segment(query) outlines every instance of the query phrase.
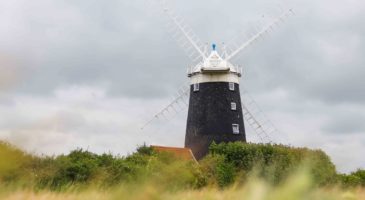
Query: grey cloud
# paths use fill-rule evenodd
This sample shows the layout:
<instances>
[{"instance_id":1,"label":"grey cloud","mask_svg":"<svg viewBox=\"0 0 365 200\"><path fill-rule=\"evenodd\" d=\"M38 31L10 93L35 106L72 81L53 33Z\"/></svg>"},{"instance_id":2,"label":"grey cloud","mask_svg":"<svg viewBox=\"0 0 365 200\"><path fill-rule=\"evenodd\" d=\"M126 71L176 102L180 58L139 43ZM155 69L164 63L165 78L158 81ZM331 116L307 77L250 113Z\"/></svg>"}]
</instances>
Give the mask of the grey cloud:
<instances>
[{"instance_id":1,"label":"grey cloud","mask_svg":"<svg viewBox=\"0 0 365 200\"><path fill-rule=\"evenodd\" d=\"M75 84L91 84L109 82L111 86L110 95L116 95L145 97L159 97L168 95L186 80L185 69L190 62L181 50L165 31L163 17L156 12L159 8L155 6L146 6L146 1L139 0L131 2L112 1L102 3L97 1L76 1L56 4L40 1L31 7L35 12L26 12L24 21L17 21L27 34L25 44L12 43L19 48L25 48L30 52L38 52L38 61L25 82L17 88L18 92L46 94L58 87ZM325 52L321 51L321 45L318 41L327 40L329 35L342 33L337 40L328 41L339 48L345 48L343 41L356 32L360 36L360 42L364 43L362 28L356 21L360 16L340 21L329 20L326 13L315 7L322 4L307 4L300 1L293 3L298 16L289 19L288 24L281 27L264 41L255 45L239 56L236 63L245 65L247 83L253 90L262 92L279 87L288 89L304 98L317 98L327 102L338 103L345 101L363 101L363 95L359 92L364 71L355 66L362 66L365 61L361 60L356 63L351 62L334 66L324 60ZM250 21L254 23L268 10L275 10L276 3L268 3L264 1L253 3L229 1L225 2L217 0L211 2L209 7L205 2L191 2L192 7L180 2L172 2L172 6L178 11L203 39L203 42L223 42L228 41L242 30L250 29ZM50 6L52 11L45 11L44 6ZM334 2L335 9L340 2ZM346 68L347 74L341 73ZM51 12L57 8L59 12ZM246 12L241 12L244 7ZM344 29L350 30L344 33ZM201 7L205 8L203 13ZM351 77L349 82L347 77Z\"/></svg>"},{"instance_id":2,"label":"grey cloud","mask_svg":"<svg viewBox=\"0 0 365 200\"><path fill-rule=\"evenodd\" d=\"M329 121L323 128L324 131L328 133L337 134L342 134L347 135L355 133L364 133L365 131L365 115L361 113L354 112L348 111L348 112L344 111L336 114L339 115L330 120Z\"/></svg>"},{"instance_id":3,"label":"grey cloud","mask_svg":"<svg viewBox=\"0 0 365 200\"><path fill-rule=\"evenodd\" d=\"M112 82L111 94L129 96L161 96L185 80L185 65L180 66L176 63L187 63L185 55L174 45L169 44L175 41L171 39L164 40L167 36L164 32L164 26L155 20L147 21L146 8L142 7L144 1L128 2L115 1L104 3L94 1L86 3L81 1L61 5L56 13L44 10L42 6L51 6L43 0L36 3L39 7L33 5L34 12L24 14L20 13L25 18L16 26L22 26L27 34L22 35L26 38L25 43L19 43L15 41L11 44L13 49L26 49L31 57L37 57L31 72L25 82L16 91L43 94L47 94L55 88L63 85L84 83L89 84L97 82ZM14 30L10 29L7 33L3 32L6 36ZM164 49L163 54L155 49ZM176 78L176 72L183 75ZM71 15L66 17L63 15Z\"/></svg>"},{"instance_id":4,"label":"grey cloud","mask_svg":"<svg viewBox=\"0 0 365 200\"><path fill-rule=\"evenodd\" d=\"M281 38L275 42L266 42L267 47L263 49L259 44L258 50L250 52L246 61L247 65L247 83L261 92L272 89L279 88L285 88L305 99L317 99L329 103L337 103L350 102L359 103L364 102L363 84L363 79L365 72L361 66L365 63L365 60L353 61L348 61L342 64L328 64L323 59L325 52L319 52L320 47L315 41L319 39L314 36L308 37L305 31L299 35L289 36L285 38ZM338 58L333 56L333 62L338 62ZM307 37L307 38L300 41L297 37ZM338 40L345 40L347 35L345 35ZM335 42L333 45L339 45L338 48L345 48ZM354 50L361 52L362 48ZM273 50L279 47L278 51ZM256 59L261 56L263 59ZM350 49L347 51L352 51L355 49ZM344 53L348 50L343 49ZM365 38L361 38L364 42Z\"/></svg>"}]
</instances>

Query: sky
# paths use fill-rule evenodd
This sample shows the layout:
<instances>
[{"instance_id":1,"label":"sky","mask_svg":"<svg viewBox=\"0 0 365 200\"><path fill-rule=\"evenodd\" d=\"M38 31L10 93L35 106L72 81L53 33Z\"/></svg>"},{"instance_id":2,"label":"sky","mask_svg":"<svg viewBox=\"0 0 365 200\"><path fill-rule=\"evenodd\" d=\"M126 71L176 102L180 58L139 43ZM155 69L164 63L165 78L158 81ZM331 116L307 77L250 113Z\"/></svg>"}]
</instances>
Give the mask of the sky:
<instances>
[{"instance_id":1,"label":"sky","mask_svg":"<svg viewBox=\"0 0 365 200\"><path fill-rule=\"evenodd\" d=\"M6 140L32 153L51 155L65 153L80 147L97 153L110 152L115 154L126 155L143 143L183 147L186 121L186 109L173 118L153 121L144 131L140 129L143 123L171 101L179 88L187 83L186 69L193 63L167 30L166 24L167 20L154 0L111 0L107 1L87 0L14 0L10 1L0 0L0 140ZM284 9L293 8L296 13L271 33L239 54L232 62L243 67L244 71L241 84L251 95L280 132L271 136L273 140L292 146L305 147L324 150L331 158L340 172L348 172L365 167L365 96L364 88L365 67L365 2L360 0L306 0L278 1L260 0L256 1L220 0L183 1L169 0L169 7L182 17L204 43L216 43L219 50L224 42L228 46L234 37L242 41L259 26L276 16ZM247 129L247 137L250 142L259 142L254 132Z\"/></svg>"}]
</instances>

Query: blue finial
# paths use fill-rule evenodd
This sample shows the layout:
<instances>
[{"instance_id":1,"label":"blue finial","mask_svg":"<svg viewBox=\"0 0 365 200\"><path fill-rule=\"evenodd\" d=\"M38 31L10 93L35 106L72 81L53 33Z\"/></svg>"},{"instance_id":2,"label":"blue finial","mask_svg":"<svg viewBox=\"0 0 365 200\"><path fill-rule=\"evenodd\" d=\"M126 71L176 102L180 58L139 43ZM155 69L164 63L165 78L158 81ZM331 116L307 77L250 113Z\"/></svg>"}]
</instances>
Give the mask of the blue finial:
<instances>
[{"instance_id":1,"label":"blue finial","mask_svg":"<svg viewBox=\"0 0 365 200\"><path fill-rule=\"evenodd\" d=\"M213 51L217 50L216 49L216 44L212 44Z\"/></svg>"}]
</instances>

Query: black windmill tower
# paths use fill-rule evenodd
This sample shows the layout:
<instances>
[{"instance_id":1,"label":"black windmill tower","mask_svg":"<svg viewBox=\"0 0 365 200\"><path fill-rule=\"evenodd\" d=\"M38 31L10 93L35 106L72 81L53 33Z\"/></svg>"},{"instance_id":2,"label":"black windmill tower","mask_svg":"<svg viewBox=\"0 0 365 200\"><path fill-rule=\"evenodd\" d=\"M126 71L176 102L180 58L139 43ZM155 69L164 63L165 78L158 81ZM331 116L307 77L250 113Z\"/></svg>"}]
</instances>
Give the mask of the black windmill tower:
<instances>
[{"instance_id":1,"label":"black windmill tower","mask_svg":"<svg viewBox=\"0 0 365 200\"><path fill-rule=\"evenodd\" d=\"M213 141L217 143L239 141L246 142L246 138L243 118L239 85L239 80L241 76L241 68L234 66L220 56L216 49L216 45L213 44L211 53L200 63L191 69L188 74L190 78L190 97L186 130L185 143L185 147L190 148L198 160L207 154L209 146Z\"/></svg>"},{"instance_id":2,"label":"black windmill tower","mask_svg":"<svg viewBox=\"0 0 365 200\"><path fill-rule=\"evenodd\" d=\"M178 17L171 9L167 8L166 4L162 3L164 13L168 15L170 22L169 28L171 33L195 64L188 68L188 76L190 79L190 83L180 88L177 95L174 100L159 112L141 128L143 129L155 119L162 118L169 118L168 113L178 113L181 109L181 104L188 105L188 113L185 140L185 147L190 148L197 159L204 157L208 152L210 144L214 141L216 143L241 141L246 143L246 134L244 121L254 130L262 142L271 142L269 135L276 130L270 121L263 117L259 120L257 116L261 114L252 110L247 104L257 105L249 95L240 95L240 79L242 75L242 68L231 63L230 60L242 51L279 25L289 16L293 13L291 9L284 12L278 17L272 20L253 34L244 42L230 49L223 45L221 54L217 51L215 43L208 52L207 45L202 43L181 17Z\"/></svg>"}]
</instances>

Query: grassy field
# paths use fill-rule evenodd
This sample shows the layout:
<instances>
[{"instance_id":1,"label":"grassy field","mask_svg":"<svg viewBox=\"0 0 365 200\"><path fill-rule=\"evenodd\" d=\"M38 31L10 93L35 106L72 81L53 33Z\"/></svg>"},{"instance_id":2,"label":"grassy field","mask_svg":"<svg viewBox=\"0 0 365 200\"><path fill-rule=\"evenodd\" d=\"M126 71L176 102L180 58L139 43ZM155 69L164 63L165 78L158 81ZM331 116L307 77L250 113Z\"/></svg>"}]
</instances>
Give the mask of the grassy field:
<instances>
[{"instance_id":1,"label":"grassy field","mask_svg":"<svg viewBox=\"0 0 365 200\"><path fill-rule=\"evenodd\" d=\"M216 187L208 187L201 189L194 189L174 191L168 191L161 188L157 185L148 184L144 185L121 185L110 189L104 190L93 188L82 189L78 188L69 188L68 190L60 192L45 190L40 191L16 189L3 189L0 193L0 199L19 200L33 199L56 200L88 200L111 199L134 199L138 200L163 199L169 200L178 199L194 200L201 199L209 199L213 200L217 199L226 199L233 200L237 199L254 200L294 200L298 199L325 200L360 200L365 199L365 190L358 188L344 190L337 187L323 188L314 187L311 180L305 172L301 172L291 176L286 182L281 185L273 187L263 181L256 179L252 179L242 186L234 185L224 189L220 189Z\"/></svg>"},{"instance_id":2,"label":"grassy field","mask_svg":"<svg viewBox=\"0 0 365 200\"><path fill-rule=\"evenodd\" d=\"M135 153L124 157L116 156L109 154L96 154L80 149L75 150L66 155L59 155L51 157L40 157L29 154L5 142L0 142L0 199L39 199L52 200L83 199L88 200L101 199L218 199L277 200L315 199L322 200L340 200L365 199L365 170L358 170L350 174L344 174L338 173L330 159L323 151L275 145L248 144L244 143L212 144L209 155L198 163L179 159L170 154L158 153L146 146L139 147Z\"/></svg>"}]
</instances>

